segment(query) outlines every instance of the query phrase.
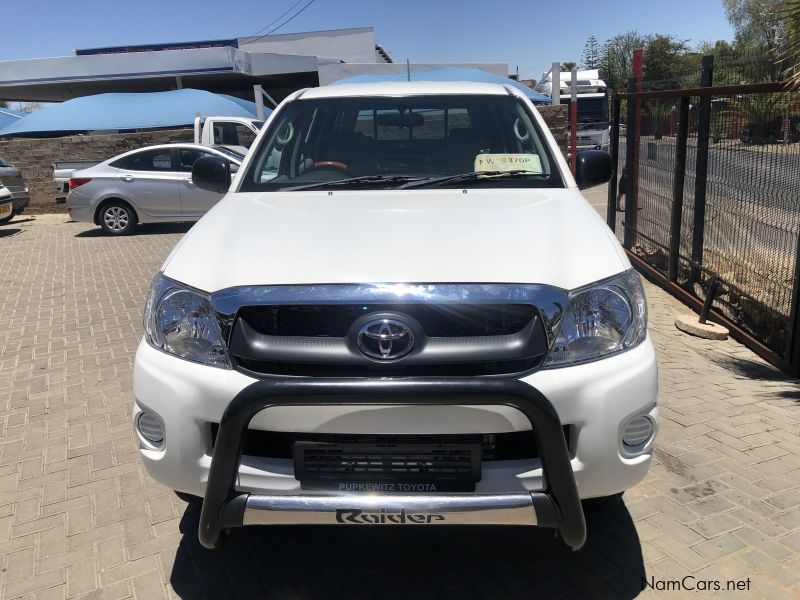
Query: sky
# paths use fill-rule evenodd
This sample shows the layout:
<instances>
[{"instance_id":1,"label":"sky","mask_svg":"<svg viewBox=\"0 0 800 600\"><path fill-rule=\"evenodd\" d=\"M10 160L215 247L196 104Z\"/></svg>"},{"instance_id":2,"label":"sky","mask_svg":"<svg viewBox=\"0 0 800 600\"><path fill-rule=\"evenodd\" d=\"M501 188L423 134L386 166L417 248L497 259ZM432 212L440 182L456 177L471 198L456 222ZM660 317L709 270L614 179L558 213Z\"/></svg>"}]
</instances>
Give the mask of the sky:
<instances>
[{"instance_id":1,"label":"sky","mask_svg":"<svg viewBox=\"0 0 800 600\"><path fill-rule=\"evenodd\" d=\"M585 42L592 34L601 42L615 34L635 29L642 33L667 33L692 44L734 37L724 13L721 0L503 0L403 0L397 3L385 0L317 0L280 29L279 33L374 26L376 42L382 44L397 62L506 62L512 74L518 66L521 78L539 78L554 60L579 62ZM74 48L241 37L254 34L296 4L297 0L228 0L138 0L117 5L107 0L70 0L68 11L53 6L53 0L27 0L23 2L5 2L0 12L3 22L14 26L3 26L0 61L70 55ZM312 0L301 0L294 10L275 24L279 25ZM44 26L48 14L54 25Z\"/></svg>"}]
</instances>

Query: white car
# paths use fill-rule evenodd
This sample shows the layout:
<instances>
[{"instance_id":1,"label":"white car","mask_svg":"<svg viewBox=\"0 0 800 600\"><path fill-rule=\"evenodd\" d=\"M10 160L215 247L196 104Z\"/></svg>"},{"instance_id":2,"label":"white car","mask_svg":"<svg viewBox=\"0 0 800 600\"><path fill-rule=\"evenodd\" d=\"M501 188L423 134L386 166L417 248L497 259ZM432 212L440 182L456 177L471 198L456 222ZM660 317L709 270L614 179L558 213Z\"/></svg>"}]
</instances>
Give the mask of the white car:
<instances>
[{"instance_id":1,"label":"white car","mask_svg":"<svg viewBox=\"0 0 800 600\"><path fill-rule=\"evenodd\" d=\"M606 152L581 152L575 182L541 116L528 99L511 86L458 82L413 82L333 86L296 92L275 110L254 144L229 193L180 241L152 282L145 308L145 333L135 359L133 422L145 468L154 479L201 504L200 543L213 548L227 529L254 524L428 525L451 524L535 525L557 529L570 548L581 548L586 535L581 499L615 496L644 479L650 463L657 424L657 371L642 285L612 233L578 190L609 179L612 165ZM232 181L219 158L202 158L193 165L194 184L215 191L227 190Z\"/></svg>"},{"instance_id":2,"label":"white car","mask_svg":"<svg viewBox=\"0 0 800 600\"><path fill-rule=\"evenodd\" d=\"M219 201L224 192L213 192L197 187L191 179L192 164L199 158L213 156L225 162L227 171L235 172L244 159L243 155L224 147L214 147L188 143L180 143L145 147L116 156L89 168L73 172L69 179L69 192L65 201L72 221L95 223L112 235L125 235L131 233L138 223L149 223L197 220Z\"/></svg>"}]
</instances>

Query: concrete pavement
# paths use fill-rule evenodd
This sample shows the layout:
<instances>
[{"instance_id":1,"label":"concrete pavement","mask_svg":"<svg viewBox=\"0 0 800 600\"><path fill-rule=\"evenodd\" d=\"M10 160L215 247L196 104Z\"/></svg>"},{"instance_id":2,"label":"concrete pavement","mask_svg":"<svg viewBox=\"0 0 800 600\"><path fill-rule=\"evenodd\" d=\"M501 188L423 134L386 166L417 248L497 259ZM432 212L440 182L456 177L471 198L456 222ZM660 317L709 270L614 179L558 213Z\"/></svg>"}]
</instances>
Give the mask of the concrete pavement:
<instances>
[{"instance_id":1,"label":"concrete pavement","mask_svg":"<svg viewBox=\"0 0 800 600\"><path fill-rule=\"evenodd\" d=\"M646 481L609 505L588 507L589 542L583 551L570 554L547 530L486 528L432 529L251 528L234 532L226 547L212 552L200 548L196 535L198 513L144 474L130 423L132 361L141 333L142 306L150 278L188 226L144 226L138 235L119 239L103 237L95 227L67 222L65 215L44 215L33 218L18 217L0 230L0 597L4 599L123 598L429 598L636 597L645 583L658 589L717 581L725 598L728 582L750 588L740 597L797 598L800 592L800 388L735 341L711 342L688 337L674 328L674 313L682 308L667 294L648 284L650 329L659 355L662 427L656 444L655 463ZM699 597L716 592L711 591L646 591L644 596ZM591 203L604 206L603 187L586 193Z\"/></svg>"}]
</instances>

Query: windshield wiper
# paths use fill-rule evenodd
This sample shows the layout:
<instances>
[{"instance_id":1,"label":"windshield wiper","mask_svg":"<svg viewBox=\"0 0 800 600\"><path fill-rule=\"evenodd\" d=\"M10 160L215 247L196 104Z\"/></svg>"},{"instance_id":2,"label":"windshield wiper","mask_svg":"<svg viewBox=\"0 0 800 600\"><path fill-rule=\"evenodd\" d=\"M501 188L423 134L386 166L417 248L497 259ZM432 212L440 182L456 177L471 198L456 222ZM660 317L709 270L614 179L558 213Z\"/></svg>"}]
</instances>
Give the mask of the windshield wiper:
<instances>
[{"instance_id":1,"label":"windshield wiper","mask_svg":"<svg viewBox=\"0 0 800 600\"><path fill-rule=\"evenodd\" d=\"M281 191L294 191L307 190L329 186L344 186L353 184L359 186L375 184L407 183L417 181L423 178L413 176L403 175L368 175L364 176L356 177L314 183L281 189Z\"/></svg>"},{"instance_id":2,"label":"windshield wiper","mask_svg":"<svg viewBox=\"0 0 800 600\"><path fill-rule=\"evenodd\" d=\"M542 176L542 174L524 170L513 170L511 171L484 171L478 172L474 171L460 174L433 178L429 178L419 181L415 181L399 186L399 189L406 189L431 186L440 186L452 183L470 181L475 181L483 179L508 178L534 176Z\"/></svg>"}]
</instances>

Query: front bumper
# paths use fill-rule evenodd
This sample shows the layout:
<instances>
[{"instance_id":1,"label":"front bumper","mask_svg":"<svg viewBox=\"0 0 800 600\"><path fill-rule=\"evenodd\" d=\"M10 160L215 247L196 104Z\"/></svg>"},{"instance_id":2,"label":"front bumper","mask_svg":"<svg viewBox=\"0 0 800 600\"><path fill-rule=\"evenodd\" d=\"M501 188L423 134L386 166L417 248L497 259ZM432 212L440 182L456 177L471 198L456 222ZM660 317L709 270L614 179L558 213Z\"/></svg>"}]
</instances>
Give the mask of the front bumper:
<instances>
[{"instance_id":1,"label":"front bumper","mask_svg":"<svg viewBox=\"0 0 800 600\"><path fill-rule=\"evenodd\" d=\"M210 425L220 423L231 400L248 390L260 390L256 402L274 402L272 409L257 408L248 428L267 431L324 434L447 434L498 433L531 430L530 420L520 408L497 402L485 402L459 396L459 401L445 405L427 404L406 399L386 403L379 393L375 402L328 401L320 405L274 401L261 382L236 371L203 366L168 355L142 341L137 353L134 372L134 420L143 410L156 414L164 425L164 447L156 448L140 440L140 451L145 468L154 479L173 489L202 497L209 492L214 449ZM550 482L540 459L486 461L474 493L465 495L440 494L414 497L389 495L354 497L345 507L332 495L301 489L290 460L243 455L237 464L235 489L250 495L239 501L235 520L224 527L263 523L305 522L336 522L336 506L351 513L340 513L345 524L377 519L393 524L402 515L441 514L448 507L445 523L548 523L549 517L538 508ZM518 381L495 378L471 378L478 382L505 382L538 390L554 408L561 424L570 427L568 457L580 499L611 495L629 489L644 479L651 461L653 438L637 449L626 448L619 439L627 421L645 414L657 425L657 373L654 350L649 337L643 344L617 355L586 364L536 372ZM319 514L318 507L329 506L327 511Z\"/></svg>"},{"instance_id":2,"label":"front bumper","mask_svg":"<svg viewBox=\"0 0 800 600\"><path fill-rule=\"evenodd\" d=\"M27 189L24 190L18 190L16 191L12 190L12 194L13 208L15 214L21 214L28 205L30 200L29 193Z\"/></svg>"},{"instance_id":3,"label":"front bumper","mask_svg":"<svg viewBox=\"0 0 800 600\"><path fill-rule=\"evenodd\" d=\"M199 541L208 548L217 547L223 529L255 524L477 524L535 525L557 529L565 543L574 550L580 549L586 540L586 528L581 505L560 420L551 403L535 388L516 380L459 377L420 379L323 379L299 378L267 379L252 384L240 392L225 409L215 443L199 526ZM487 495L465 494L417 494L396 496L391 494L265 495L236 491L243 434L256 414L271 407L343 405L379 405L384 406L434 405L439 406L499 405L513 408L525 415L534 433L547 486L545 491Z\"/></svg>"}]
</instances>

